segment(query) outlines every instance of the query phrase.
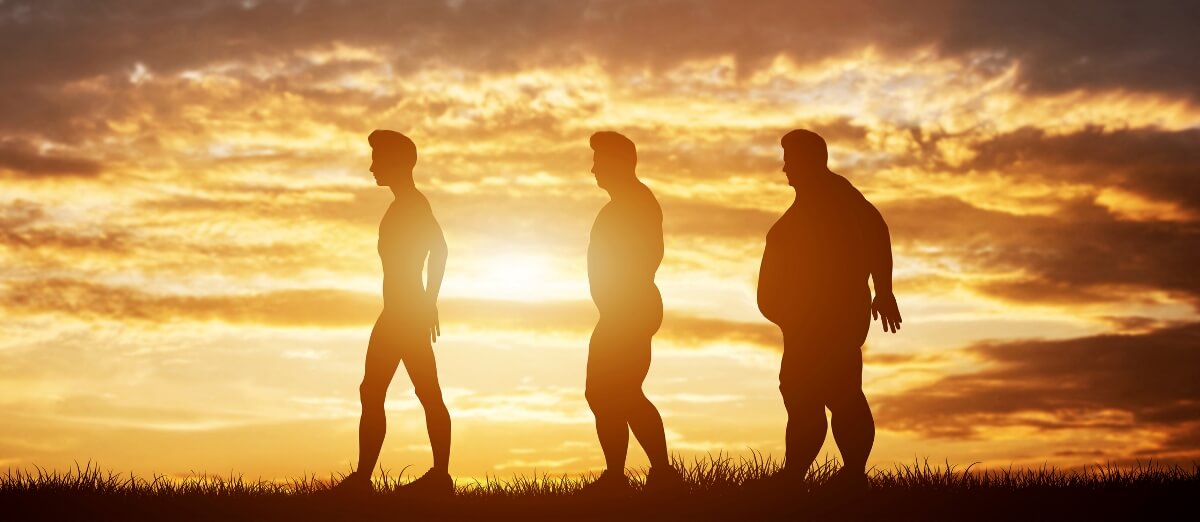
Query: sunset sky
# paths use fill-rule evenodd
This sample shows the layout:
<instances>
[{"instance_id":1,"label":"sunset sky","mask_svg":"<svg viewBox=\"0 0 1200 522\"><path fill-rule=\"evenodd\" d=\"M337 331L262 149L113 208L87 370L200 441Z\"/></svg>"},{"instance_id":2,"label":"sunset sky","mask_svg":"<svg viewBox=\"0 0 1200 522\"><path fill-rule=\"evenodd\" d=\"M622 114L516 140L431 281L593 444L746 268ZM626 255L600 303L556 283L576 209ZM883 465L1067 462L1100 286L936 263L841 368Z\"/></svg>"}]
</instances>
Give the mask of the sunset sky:
<instances>
[{"instance_id":1,"label":"sunset sky","mask_svg":"<svg viewBox=\"0 0 1200 522\"><path fill-rule=\"evenodd\" d=\"M1200 459L1200 37L1200 5L1188 2L828 2L407 1L403 2L91 2L0 0L0 432L0 468L69 468L75 460L140 474L236 473L272 478L348 471L357 456L358 389L368 334L381 305L376 229L392 193L373 184L367 135L380 127L404 132L420 150L415 176L445 231L450 253L440 307L443 336L434 347L455 436L450 472L458 477L599 471L604 465L583 393L587 340L597 315L588 295L585 254L591 221L607 198L591 174L590 134L615 129L637 142L640 176L663 205L666 254L657 278L667 309L645 390L663 413L669 448L680 456L782 454L785 413L776 387L782 337L757 311L754 286L767 230L793 199L782 173L779 138L791 128L813 128L830 143L830 164L877 205L891 229L902 331L890 336L874 322L865 350L864 386L880 428L870 465L885 467L918 459L993 467ZM431 463L421 407L402 371L390 389L383 467L420 474ZM634 445L630 466L645 466L645 455Z\"/></svg>"}]
</instances>

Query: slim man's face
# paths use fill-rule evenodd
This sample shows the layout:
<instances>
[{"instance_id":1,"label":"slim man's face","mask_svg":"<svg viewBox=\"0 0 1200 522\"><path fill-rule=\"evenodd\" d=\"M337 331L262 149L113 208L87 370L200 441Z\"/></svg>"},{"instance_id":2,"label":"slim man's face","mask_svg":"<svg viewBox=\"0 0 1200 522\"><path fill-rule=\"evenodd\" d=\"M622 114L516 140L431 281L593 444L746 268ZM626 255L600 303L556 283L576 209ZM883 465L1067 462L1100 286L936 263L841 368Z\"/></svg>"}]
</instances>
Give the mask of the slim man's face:
<instances>
[{"instance_id":1,"label":"slim man's face","mask_svg":"<svg viewBox=\"0 0 1200 522\"><path fill-rule=\"evenodd\" d=\"M404 172L404 164L403 159L394 154L381 153L378 149L372 148L372 162L369 170L373 173L377 186L389 186L393 185L400 173Z\"/></svg>"}]
</instances>

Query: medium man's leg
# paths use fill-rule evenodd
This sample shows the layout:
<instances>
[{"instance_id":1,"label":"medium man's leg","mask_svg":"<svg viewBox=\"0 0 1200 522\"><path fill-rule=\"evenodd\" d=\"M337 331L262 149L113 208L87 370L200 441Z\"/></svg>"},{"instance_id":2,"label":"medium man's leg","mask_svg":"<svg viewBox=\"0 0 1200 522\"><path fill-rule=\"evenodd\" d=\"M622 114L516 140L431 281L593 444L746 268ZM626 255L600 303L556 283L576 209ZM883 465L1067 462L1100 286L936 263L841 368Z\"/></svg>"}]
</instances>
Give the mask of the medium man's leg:
<instances>
[{"instance_id":1,"label":"medium man's leg","mask_svg":"<svg viewBox=\"0 0 1200 522\"><path fill-rule=\"evenodd\" d=\"M359 454L358 471L369 476L376 465L386 432L386 421L384 407L386 393L400 360L400 353L396 346L392 345L392 336L388 335L387 327L377 321L370 338L366 358L364 377L360 387L360 400L362 410L359 429Z\"/></svg>"},{"instance_id":2,"label":"medium man's leg","mask_svg":"<svg viewBox=\"0 0 1200 522\"><path fill-rule=\"evenodd\" d=\"M671 467L666 446L664 426L660 414L656 408L640 389L638 390L630 406L629 426L636 438L647 454L652 467Z\"/></svg>"},{"instance_id":3,"label":"medium man's leg","mask_svg":"<svg viewBox=\"0 0 1200 522\"><path fill-rule=\"evenodd\" d=\"M607 470L623 475L628 450L629 420L626 413L628 409L622 407L618 381L621 368L615 367L619 363L614 356L613 335L598 324L590 340L585 391L585 397L596 419L596 431L605 458Z\"/></svg>"},{"instance_id":4,"label":"medium man's leg","mask_svg":"<svg viewBox=\"0 0 1200 522\"><path fill-rule=\"evenodd\" d=\"M424 409L428 434L433 454L433 469L441 472L448 472L448 465L451 442L451 420L443 399L437 374L435 358L431 347L426 344L413 350L404 359L406 370L414 386L415 393Z\"/></svg>"},{"instance_id":5,"label":"medium man's leg","mask_svg":"<svg viewBox=\"0 0 1200 522\"><path fill-rule=\"evenodd\" d=\"M652 468L670 468L670 463L665 438L664 425L659 411L645 395L641 387L650 367L650 338L644 340L638 339L636 349L630 352L638 356L631 360L627 407L629 427L649 458Z\"/></svg>"}]
</instances>

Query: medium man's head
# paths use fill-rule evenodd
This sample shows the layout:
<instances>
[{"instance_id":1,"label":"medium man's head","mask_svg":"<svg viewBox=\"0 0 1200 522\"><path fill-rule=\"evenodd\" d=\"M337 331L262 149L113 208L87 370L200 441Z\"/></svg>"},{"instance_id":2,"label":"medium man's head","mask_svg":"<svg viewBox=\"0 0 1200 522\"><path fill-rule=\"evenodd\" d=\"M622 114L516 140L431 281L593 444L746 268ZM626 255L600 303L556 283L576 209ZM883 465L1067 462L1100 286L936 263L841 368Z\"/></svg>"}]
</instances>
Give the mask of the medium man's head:
<instances>
[{"instance_id":1,"label":"medium man's head","mask_svg":"<svg viewBox=\"0 0 1200 522\"><path fill-rule=\"evenodd\" d=\"M635 177L635 169L637 161L636 149L634 143L622 134L610 131L601 131L592 135L590 139L590 146L594 151L592 172L595 176L598 184L602 188L608 188L619 182Z\"/></svg>"},{"instance_id":2,"label":"medium man's head","mask_svg":"<svg viewBox=\"0 0 1200 522\"><path fill-rule=\"evenodd\" d=\"M786 174L790 185L794 186L805 177L821 173L827 171L828 150L825 140L814 132L803 129L796 129L785 134L781 140L781 144L784 151L784 164L782 169Z\"/></svg>"},{"instance_id":3,"label":"medium man's head","mask_svg":"<svg viewBox=\"0 0 1200 522\"><path fill-rule=\"evenodd\" d=\"M368 141L372 148L372 161L370 170L374 175L378 186L390 186L399 181L410 181L413 168L417 160L417 154L415 145L411 139L400 133L389 130L375 130L368 137Z\"/></svg>"}]
</instances>

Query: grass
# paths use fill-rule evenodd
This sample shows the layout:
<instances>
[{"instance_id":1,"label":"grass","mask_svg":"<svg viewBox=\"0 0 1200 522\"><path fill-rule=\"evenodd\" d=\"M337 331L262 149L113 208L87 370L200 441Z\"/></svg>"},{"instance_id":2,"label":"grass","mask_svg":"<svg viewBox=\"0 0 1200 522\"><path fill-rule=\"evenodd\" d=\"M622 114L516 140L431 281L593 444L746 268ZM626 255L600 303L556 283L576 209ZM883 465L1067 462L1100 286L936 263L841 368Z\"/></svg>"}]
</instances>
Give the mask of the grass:
<instances>
[{"instance_id":1,"label":"grass","mask_svg":"<svg viewBox=\"0 0 1200 522\"><path fill-rule=\"evenodd\" d=\"M745 487L746 482L772 474L779 467L771 458L757 454L737 460L721 455L676 462L685 477L686 491L670 497L643 492L644 469L633 473L634 492L618 498L593 499L579 493L589 479L558 475L495 477L458 482L454 498L424 499L405 495L402 480L381 469L376 478L376 494L353 499L322 494L342 476L302 478L278 482L246 479L243 475L218 476L198 474L178 480L158 475L147 479L103 470L89 462L66 471L10 470L0 476L0 517L7 520L42 519L137 520L346 520L386 518L445 520L469 519L512 520L749 520L811 518L917 520L958 519L1081 519L1141 518L1178 511L1183 518L1194 518L1194 501L1200 491L1200 466L1168 466L1151 462L1124 467L1105 465L1065 471L1053 468L989 470L948 465L932 466L928 461L871 471L868 491L851 497L833 494L821 488L837 470L838 462L829 459L812 467L803 485L792 490L768 493Z\"/></svg>"}]
</instances>

